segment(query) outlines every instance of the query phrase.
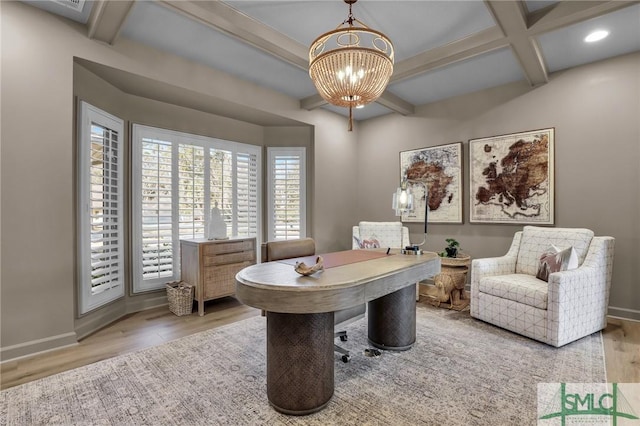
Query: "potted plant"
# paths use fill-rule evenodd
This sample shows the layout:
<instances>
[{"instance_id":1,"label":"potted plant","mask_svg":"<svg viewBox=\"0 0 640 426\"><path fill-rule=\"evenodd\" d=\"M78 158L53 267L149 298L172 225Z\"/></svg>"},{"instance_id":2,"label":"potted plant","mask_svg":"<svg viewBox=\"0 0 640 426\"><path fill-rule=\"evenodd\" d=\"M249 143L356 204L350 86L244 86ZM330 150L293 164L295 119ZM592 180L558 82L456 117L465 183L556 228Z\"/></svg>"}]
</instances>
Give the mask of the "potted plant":
<instances>
[{"instance_id":1,"label":"potted plant","mask_svg":"<svg viewBox=\"0 0 640 426\"><path fill-rule=\"evenodd\" d=\"M439 256L444 257L456 258L458 252L461 248L459 242L453 238L448 238L444 241L446 241L448 245L445 247L444 251L439 253Z\"/></svg>"}]
</instances>

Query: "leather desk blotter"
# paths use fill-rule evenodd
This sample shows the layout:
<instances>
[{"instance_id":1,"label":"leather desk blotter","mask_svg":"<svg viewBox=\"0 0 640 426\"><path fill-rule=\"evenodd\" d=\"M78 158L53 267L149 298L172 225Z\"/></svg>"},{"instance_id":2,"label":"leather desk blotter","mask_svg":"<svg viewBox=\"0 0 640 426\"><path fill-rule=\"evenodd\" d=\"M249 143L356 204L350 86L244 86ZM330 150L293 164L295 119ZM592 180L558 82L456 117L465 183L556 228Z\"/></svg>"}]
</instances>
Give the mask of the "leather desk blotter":
<instances>
[{"instance_id":1,"label":"leather desk blotter","mask_svg":"<svg viewBox=\"0 0 640 426\"><path fill-rule=\"evenodd\" d=\"M303 262L307 265L314 265L318 256L323 257L324 268L329 268L341 266L349 264L371 260L382 257L392 256L393 254L387 255L385 251L353 250L348 250L346 251L336 252L311 256L287 259L277 261L295 266L296 262Z\"/></svg>"}]
</instances>

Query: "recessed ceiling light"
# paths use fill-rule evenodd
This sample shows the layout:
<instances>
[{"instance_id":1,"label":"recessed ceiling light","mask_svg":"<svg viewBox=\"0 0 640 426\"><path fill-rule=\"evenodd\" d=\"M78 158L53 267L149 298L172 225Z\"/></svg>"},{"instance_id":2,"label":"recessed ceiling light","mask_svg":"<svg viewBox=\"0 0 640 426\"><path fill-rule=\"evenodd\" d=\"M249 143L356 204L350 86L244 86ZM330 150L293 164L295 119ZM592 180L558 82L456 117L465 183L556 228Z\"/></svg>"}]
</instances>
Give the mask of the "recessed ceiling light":
<instances>
[{"instance_id":1,"label":"recessed ceiling light","mask_svg":"<svg viewBox=\"0 0 640 426\"><path fill-rule=\"evenodd\" d=\"M361 109L365 107L365 105L360 105L356 106L356 109Z\"/></svg>"},{"instance_id":2,"label":"recessed ceiling light","mask_svg":"<svg viewBox=\"0 0 640 426\"><path fill-rule=\"evenodd\" d=\"M609 32L605 30L596 30L588 35L584 40L586 42L595 42L601 40L605 38L609 35Z\"/></svg>"}]
</instances>

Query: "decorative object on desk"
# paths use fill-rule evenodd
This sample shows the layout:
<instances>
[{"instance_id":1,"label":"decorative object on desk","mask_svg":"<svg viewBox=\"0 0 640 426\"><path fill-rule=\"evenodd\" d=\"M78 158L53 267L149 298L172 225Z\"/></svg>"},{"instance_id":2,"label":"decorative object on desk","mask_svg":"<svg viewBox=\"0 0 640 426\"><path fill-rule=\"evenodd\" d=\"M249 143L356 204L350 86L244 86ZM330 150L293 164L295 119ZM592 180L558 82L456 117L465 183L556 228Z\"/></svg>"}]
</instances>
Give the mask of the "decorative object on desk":
<instances>
[{"instance_id":1,"label":"decorative object on desk","mask_svg":"<svg viewBox=\"0 0 640 426\"><path fill-rule=\"evenodd\" d=\"M349 15L337 28L321 35L312 42L309 51L309 75L321 97L330 104L349 108L349 124L348 131L352 131L352 109L369 104L379 98L384 91L393 72L394 48L389 38L381 32L371 29L352 15L352 6L358 0L344 0L349 6Z\"/></svg>"},{"instance_id":2,"label":"decorative object on desk","mask_svg":"<svg viewBox=\"0 0 640 426\"><path fill-rule=\"evenodd\" d=\"M208 225L207 239L211 240L215 239L217 240L228 239L227 232L227 226L224 220L218 207L218 203L216 200L215 205L211 210Z\"/></svg>"},{"instance_id":3,"label":"decorative object on desk","mask_svg":"<svg viewBox=\"0 0 640 426\"><path fill-rule=\"evenodd\" d=\"M401 180L407 180L409 186L413 186L413 182L419 181L424 183L425 188L428 188L429 222L434 223L463 223L462 208L463 185L462 164L462 142L400 152L400 162ZM402 217L402 222L421 222L424 196L414 200L416 206L414 210L403 212Z\"/></svg>"},{"instance_id":4,"label":"decorative object on desk","mask_svg":"<svg viewBox=\"0 0 640 426\"><path fill-rule=\"evenodd\" d=\"M403 178L401 185L393 195L392 205L396 213L396 216L401 216L405 213L416 209L414 201L415 197L413 193L415 186L411 188L408 188L408 180ZM401 251L402 254L408 254L419 255L423 253L422 249L420 247L426 242L428 218L429 207L428 200L428 189L426 185L423 181L414 181L422 186L424 190L422 196L424 199L424 236L423 240L420 244L416 244L405 246Z\"/></svg>"},{"instance_id":5,"label":"decorative object on desk","mask_svg":"<svg viewBox=\"0 0 640 426\"><path fill-rule=\"evenodd\" d=\"M460 311L468 307L471 299L465 289L467 275L471 261L470 256L457 253L457 257L453 257L443 256L443 253L439 253L441 257L441 272L434 277L434 285L427 285L425 297L430 304L439 307L444 307Z\"/></svg>"},{"instance_id":6,"label":"decorative object on desk","mask_svg":"<svg viewBox=\"0 0 640 426\"><path fill-rule=\"evenodd\" d=\"M470 156L470 223L499 223L552 225L554 221L554 127L538 130L469 140Z\"/></svg>"},{"instance_id":7,"label":"decorative object on desk","mask_svg":"<svg viewBox=\"0 0 640 426\"><path fill-rule=\"evenodd\" d=\"M167 297L169 304L169 310L177 316L189 315L192 313L193 305L193 286L183 281L177 281L166 284L167 293Z\"/></svg>"},{"instance_id":8,"label":"decorative object on desk","mask_svg":"<svg viewBox=\"0 0 640 426\"><path fill-rule=\"evenodd\" d=\"M313 274L324 269L323 263L323 259L320 255L316 259L316 264L310 267L303 262L296 262L295 267L295 271L301 275L308 276Z\"/></svg>"},{"instance_id":9,"label":"decorative object on desk","mask_svg":"<svg viewBox=\"0 0 640 426\"><path fill-rule=\"evenodd\" d=\"M456 239L451 238L447 238L445 241L449 244L445 247L444 251L438 253L440 257L445 257L453 258L457 257L458 251L462 249Z\"/></svg>"}]
</instances>

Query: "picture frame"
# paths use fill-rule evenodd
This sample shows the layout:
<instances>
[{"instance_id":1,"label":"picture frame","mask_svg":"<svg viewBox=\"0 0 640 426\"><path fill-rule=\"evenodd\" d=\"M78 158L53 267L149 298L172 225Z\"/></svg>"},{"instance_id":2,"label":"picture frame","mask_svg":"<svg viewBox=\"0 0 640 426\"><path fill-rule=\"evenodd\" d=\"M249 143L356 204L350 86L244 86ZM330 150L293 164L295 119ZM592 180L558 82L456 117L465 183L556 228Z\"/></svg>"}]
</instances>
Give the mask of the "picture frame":
<instances>
[{"instance_id":1,"label":"picture frame","mask_svg":"<svg viewBox=\"0 0 640 426\"><path fill-rule=\"evenodd\" d=\"M407 186L411 188L414 198L414 210L401 215L402 222L424 222L425 212L425 188L428 188L429 202L428 223L463 223L463 142L447 144L400 152L400 165L401 181L407 180Z\"/></svg>"},{"instance_id":2,"label":"picture frame","mask_svg":"<svg viewBox=\"0 0 640 426\"><path fill-rule=\"evenodd\" d=\"M469 197L470 223L530 224L541 225L554 225L554 158L555 128L545 128L530 131L473 139L469 139Z\"/></svg>"}]
</instances>

